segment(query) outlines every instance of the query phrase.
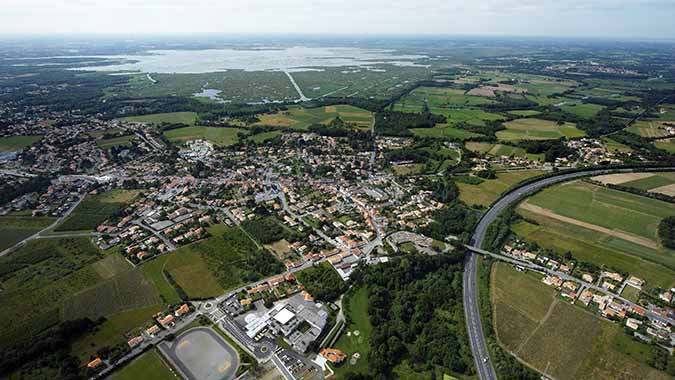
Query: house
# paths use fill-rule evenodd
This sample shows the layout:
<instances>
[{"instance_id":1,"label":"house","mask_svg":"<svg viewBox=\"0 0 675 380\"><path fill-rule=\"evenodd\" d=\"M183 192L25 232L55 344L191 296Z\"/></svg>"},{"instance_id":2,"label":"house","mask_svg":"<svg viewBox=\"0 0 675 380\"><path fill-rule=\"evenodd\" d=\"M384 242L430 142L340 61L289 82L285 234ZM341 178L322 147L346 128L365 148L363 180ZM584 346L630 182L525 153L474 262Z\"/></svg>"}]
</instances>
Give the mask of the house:
<instances>
[{"instance_id":1,"label":"house","mask_svg":"<svg viewBox=\"0 0 675 380\"><path fill-rule=\"evenodd\" d=\"M594 279L592 275L587 273L584 273L582 276L582 280L583 280L587 282L592 283Z\"/></svg>"},{"instance_id":2,"label":"house","mask_svg":"<svg viewBox=\"0 0 675 380\"><path fill-rule=\"evenodd\" d=\"M98 357L88 363L87 366L88 368L92 368L92 369L97 367L102 364L102 360Z\"/></svg>"},{"instance_id":3,"label":"house","mask_svg":"<svg viewBox=\"0 0 675 380\"><path fill-rule=\"evenodd\" d=\"M327 359L329 361L334 364L338 364L344 361L347 356L345 353L340 350L336 349L326 348L320 351L320 355Z\"/></svg>"},{"instance_id":4,"label":"house","mask_svg":"<svg viewBox=\"0 0 675 380\"><path fill-rule=\"evenodd\" d=\"M641 279L634 276L631 276L628 280L627 285L629 285L635 288L640 289L641 289L643 285L644 287L645 281Z\"/></svg>"},{"instance_id":5,"label":"house","mask_svg":"<svg viewBox=\"0 0 675 380\"><path fill-rule=\"evenodd\" d=\"M153 325L153 326L149 328L145 331L147 335L153 336L160 332L160 328L156 325Z\"/></svg>"},{"instance_id":6,"label":"house","mask_svg":"<svg viewBox=\"0 0 675 380\"><path fill-rule=\"evenodd\" d=\"M143 340L143 337L141 336L137 336L128 341L128 344L130 348L133 348L140 344Z\"/></svg>"},{"instance_id":7,"label":"house","mask_svg":"<svg viewBox=\"0 0 675 380\"><path fill-rule=\"evenodd\" d=\"M168 315L163 318L157 320L164 328L166 328L173 324L174 320L174 316L171 314Z\"/></svg>"},{"instance_id":8,"label":"house","mask_svg":"<svg viewBox=\"0 0 675 380\"><path fill-rule=\"evenodd\" d=\"M634 330L637 330L642 323L642 321L632 318L627 318L626 321L626 326Z\"/></svg>"},{"instance_id":9,"label":"house","mask_svg":"<svg viewBox=\"0 0 675 380\"><path fill-rule=\"evenodd\" d=\"M673 301L673 293L671 292L666 292L659 294L659 298L664 301L669 303Z\"/></svg>"},{"instance_id":10,"label":"house","mask_svg":"<svg viewBox=\"0 0 675 380\"><path fill-rule=\"evenodd\" d=\"M182 306L175 311L175 316L178 317L179 317L189 312L190 310L189 306L187 304L183 304Z\"/></svg>"}]
</instances>

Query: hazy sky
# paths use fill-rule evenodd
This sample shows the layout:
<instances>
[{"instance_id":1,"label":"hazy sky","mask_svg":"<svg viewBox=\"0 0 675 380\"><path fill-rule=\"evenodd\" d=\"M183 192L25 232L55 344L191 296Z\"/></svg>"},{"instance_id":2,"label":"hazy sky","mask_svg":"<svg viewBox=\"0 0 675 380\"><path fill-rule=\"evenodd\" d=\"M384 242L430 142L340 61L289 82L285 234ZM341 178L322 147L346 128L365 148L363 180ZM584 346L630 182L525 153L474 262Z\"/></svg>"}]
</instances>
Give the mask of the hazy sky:
<instances>
[{"instance_id":1,"label":"hazy sky","mask_svg":"<svg viewBox=\"0 0 675 380\"><path fill-rule=\"evenodd\" d=\"M464 34L546 36L574 36L675 38L675 0L224 0L0 0L0 34L51 33L174 33L207 32L243 34L293 33L348 34Z\"/></svg>"}]
</instances>

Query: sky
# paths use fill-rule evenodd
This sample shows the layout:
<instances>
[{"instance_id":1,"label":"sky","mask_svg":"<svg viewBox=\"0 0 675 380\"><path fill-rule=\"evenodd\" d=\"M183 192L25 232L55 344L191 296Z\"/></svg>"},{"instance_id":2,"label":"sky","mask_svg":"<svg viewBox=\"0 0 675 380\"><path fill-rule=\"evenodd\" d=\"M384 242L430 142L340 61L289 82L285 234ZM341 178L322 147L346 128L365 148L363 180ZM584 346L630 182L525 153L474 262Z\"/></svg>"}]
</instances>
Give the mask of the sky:
<instances>
[{"instance_id":1,"label":"sky","mask_svg":"<svg viewBox=\"0 0 675 380\"><path fill-rule=\"evenodd\" d=\"M248 34L402 34L534 36L675 39L675 0L115 0L0 0L0 34L172 34L195 33Z\"/></svg>"}]
</instances>

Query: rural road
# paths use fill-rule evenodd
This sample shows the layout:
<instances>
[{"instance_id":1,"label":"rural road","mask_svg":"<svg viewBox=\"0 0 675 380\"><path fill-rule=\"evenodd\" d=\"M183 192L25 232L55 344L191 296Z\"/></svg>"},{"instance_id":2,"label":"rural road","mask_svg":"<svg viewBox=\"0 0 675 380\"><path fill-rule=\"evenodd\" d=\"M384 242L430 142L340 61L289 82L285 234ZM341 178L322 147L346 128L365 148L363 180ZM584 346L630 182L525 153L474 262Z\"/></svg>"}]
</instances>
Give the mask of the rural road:
<instances>
[{"instance_id":1,"label":"rural road","mask_svg":"<svg viewBox=\"0 0 675 380\"><path fill-rule=\"evenodd\" d=\"M476 284L477 280L477 253L472 253L467 256L465 264L464 277L463 301L468 332L471 348L480 380L498 380L494 368L490 360L480 317ZM512 190L495 202L483 216L474 230L471 241L472 246L481 248L488 228L502 212L523 198L547 186L558 183L582 177L613 173L631 172L635 169L601 169L596 168L570 173L563 172L558 175L523 185ZM648 166L637 170L649 170ZM658 168L663 170L675 168Z\"/></svg>"},{"instance_id":2,"label":"rural road","mask_svg":"<svg viewBox=\"0 0 675 380\"><path fill-rule=\"evenodd\" d=\"M57 226L64 220L73 212L86 196L86 195L79 198L69 209L69 210L51 224L30 236L24 239L12 246L0 252L0 257L4 256L10 253L19 248L28 242L36 239L43 238L41 234ZM80 234L74 233L76 234L61 234L56 237L67 237Z\"/></svg>"}]
</instances>

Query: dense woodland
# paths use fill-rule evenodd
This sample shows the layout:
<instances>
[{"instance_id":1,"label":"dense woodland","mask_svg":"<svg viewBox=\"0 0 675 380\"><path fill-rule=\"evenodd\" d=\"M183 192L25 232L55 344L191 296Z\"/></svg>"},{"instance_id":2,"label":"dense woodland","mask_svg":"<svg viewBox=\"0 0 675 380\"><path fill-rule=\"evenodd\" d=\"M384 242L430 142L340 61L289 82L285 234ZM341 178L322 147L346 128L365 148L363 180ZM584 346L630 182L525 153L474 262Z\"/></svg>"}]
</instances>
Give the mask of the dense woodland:
<instances>
[{"instance_id":1,"label":"dense woodland","mask_svg":"<svg viewBox=\"0 0 675 380\"><path fill-rule=\"evenodd\" d=\"M370 338L369 375L348 375L347 379L395 379L394 369L405 360L416 370L423 371L439 366L458 374L470 374L474 372L462 305L462 276L464 253L458 252L449 255L409 257L386 264L368 267L354 277L357 285L368 287L369 319L374 328Z\"/></svg>"}]
</instances>

